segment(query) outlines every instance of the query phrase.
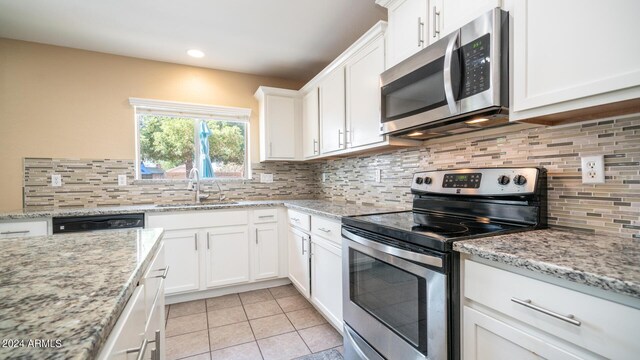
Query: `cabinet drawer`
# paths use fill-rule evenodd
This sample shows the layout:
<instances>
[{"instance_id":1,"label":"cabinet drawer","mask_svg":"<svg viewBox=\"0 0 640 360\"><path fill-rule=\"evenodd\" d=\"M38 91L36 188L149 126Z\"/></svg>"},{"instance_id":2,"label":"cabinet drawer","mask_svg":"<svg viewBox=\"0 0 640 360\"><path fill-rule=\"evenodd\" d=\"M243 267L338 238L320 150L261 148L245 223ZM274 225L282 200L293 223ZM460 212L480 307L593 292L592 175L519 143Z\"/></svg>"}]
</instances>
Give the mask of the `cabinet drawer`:
<instances>
[{"instance_id":1,"label":"cabinet drawer","mask_svg":"<svg viewBox=\"0 0 640 360\"><path fill-rule=\"evenodd\" d=\"M627 359L633 354L640 354L640 344L637 340L637 326L640 322L640 310L538 280L465 259L464 291L465 297L574 344L608 358ZM578 326L554 317L516 302L518 300L564 316L573 315L575 320L581 322Z\"/></svg>"},{"instance_id":2,"label":"cabinet drawer","mask_svg":"<svg viewBox=\"0 0 640 360\"><path fill-rule=\"evenodd\" d=\"M289 209L288 212L289 223L294 226L310 232L310 215L304 213Z\"/></svg>"},{"instance_id":3,"label":"cabinet drawer","mask_svg":"<svg viewBox=\"0 0 640 360\"><path fill-rule=\"evenodd\" d=\"M47 235L47 220L39 220L37 221L30 221L8 222L0 223L0 238L16 237L25 236L36 236Z\"/></svg>"},{"instance_id":4,"label":"cabinet drawer","mask_svg":"<svg viewBox=\"0 0 640 360\"><path fill-rule=\"evenodd\" d=\"M223 226L243 225L248 223L248 211L203 211L187 212L155 214L148 214L145 228L163 228L167 230L178 229L184 229Z\"/></svg>"},{"instance_id":5,"label":"cabinet drawer","mask_svg":"<svg viewBox=\"0 0 640 360\"><path fill-rule=\"evenodd\" d=\"M145 299L146 316L149 318L156 298L160 291L161 281L166 269L165 253L164 248L164 243L162 243L155 257L152 261L146 272L144 277Z\"/></svg>"},{"instance_id":6,"label":"cabinet drawer","mask_svg":"<svg viewBox=\"0 0 640 360\"><path fill-rule=\"evenodd\" d=\"M278 218L277 216L278 212L278 208L274 208L272 209L264 209L254 210L252 215L253 221L254 224L261 223L266 223L277 222Z\"/></svg>"},{"instance_id":7,"label":"cabinet drawer","mask_svg":"<svg viewBox=\"0 0 640 360\"><path fill-rule=\"evenodd\" d=\"M336 221L317 216L313 216L311 221L312 229L312 233L319 236L332 241L338 244L341 244L341 223Z\"/></svg>"}]
</instances>

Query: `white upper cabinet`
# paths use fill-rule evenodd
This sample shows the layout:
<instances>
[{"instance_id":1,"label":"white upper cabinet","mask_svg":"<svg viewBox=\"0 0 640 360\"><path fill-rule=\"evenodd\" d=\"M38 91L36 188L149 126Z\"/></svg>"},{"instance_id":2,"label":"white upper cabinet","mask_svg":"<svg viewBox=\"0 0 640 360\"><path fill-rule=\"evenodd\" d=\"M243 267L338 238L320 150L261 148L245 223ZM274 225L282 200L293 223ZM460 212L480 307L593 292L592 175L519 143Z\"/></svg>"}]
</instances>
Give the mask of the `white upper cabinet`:
<instances>
[{"instance_id":1,"label":"white upper cabinet","mask_svg":"<svg viewBox=\"0 0 640 360\"><path fill-rule=\"evenodd\" d=\"M385 138L379 134L381 113L380 104L381 100L380 89L380 74L385 70L385 49L384 38L381 36L362 49L346 62L346 98L347 146L352 148L375 143L382 142Z\"/></svg>"},{"instance_id":2,"label":"white upper cabinet","mask_svg":"<svg viewBox=\"0 0 640 360\"><path fill-rule=\"evenodd\" d=\"M499 0L437 0L432 2L431 9L436 8L438 13L432 16L431 19L436 19L436 24L432 27L440 32L439 36L444 36L452 32L475 19L485 13L497 7L501 7L503 1Z\"/></svg>"},{"instance_id":3,"label":"white upper cabinet","mask_svg":"<svg viewBox=\"0 0 640 360\"><path fill-rule=\"evenodd\" d=\"M318 88L314 87L311 91L304 95L303 100L303 122L302 126L303 130L302 147L302 154L305 159L320 155L319 130L319 105Z\"/></svg>"},{"instance_id":4,"label":"white upper cabinet","mask_svg":"<svg viewBox=\"0 0 640 360\"><path fill-rule=\"evenodd\" d=\"M512 99L510 109L511 120L536 119L542 120L549 119L551 123L586 115L595 116L601 109L603 116L619 115L621 111L632 112L640 111L640 58L640 43L635 38L640 32L640 23L637 16L640 12L640 2L636 0L621 0L604 3L596 0L505 0L505 7L509 10L513 24L512 43L513 58L512 67ZM608 103L610 107L600 107ZM623 101L628 102L611 105Z\"/></svg>"},{"instance_id":5,"label":"white upper cabinet","mask_svg":"<svg viewBox=\"0 0 640 360\"><path fill-rule=\"evenodd\" d=\"M321 140L321 147L320 149L323 154L329 153L346 148L345 123L345 78L344 67L340 66L325 78L322 81L319 86L319 92Z\"/></svg>"},{"instance_id":6,"label":"white upper cabinet","mask_svg":"<svg viewBox=\"0 0 640 360\"><path fill-rule=\"evenodd\" d=\"M297 157L297 150L299 146L299 137L295 135L298 133L301 114L301 103L298 91L273 88L260 86L254 95L258 100L260 104L260 161L277 160L295 160Z\"/></svg>"},{"instance_id":7,"label":"white upper cabinet","mask_svg":"<svg viewBox=\"0 0 640 360\"><path fill-rule=\"evenodd\" d=\"M387 66L390 67L402 61L425 47L428 43L428 0L376 0L377 4L388 8L388 41Z\"/></svg>"}]
</instances>

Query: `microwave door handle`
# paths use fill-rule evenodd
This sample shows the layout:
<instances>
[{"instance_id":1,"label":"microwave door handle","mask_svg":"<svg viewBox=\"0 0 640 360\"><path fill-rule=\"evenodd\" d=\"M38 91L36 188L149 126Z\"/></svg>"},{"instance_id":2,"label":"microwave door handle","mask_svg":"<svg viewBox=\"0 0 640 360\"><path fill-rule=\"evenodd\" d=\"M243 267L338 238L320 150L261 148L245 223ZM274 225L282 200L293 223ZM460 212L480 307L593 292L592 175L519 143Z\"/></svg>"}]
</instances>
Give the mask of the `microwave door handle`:
<instances>
[{"instance_id":1,"label":"microwave door handle","mask_svg":"<svg viewBox=\"0 0 640 360\"><path fill-rule=\"evenodd\" d=\"M447 44L444 60L443 76L444 80L444 87L446 100L450 111L452 115L459 113L458 104L455 98L453 93L453 89L451 69L452 65L453 55L454 48L458 41L460 34L458 30L449 40Z\"/></svg>"}]
</instances>

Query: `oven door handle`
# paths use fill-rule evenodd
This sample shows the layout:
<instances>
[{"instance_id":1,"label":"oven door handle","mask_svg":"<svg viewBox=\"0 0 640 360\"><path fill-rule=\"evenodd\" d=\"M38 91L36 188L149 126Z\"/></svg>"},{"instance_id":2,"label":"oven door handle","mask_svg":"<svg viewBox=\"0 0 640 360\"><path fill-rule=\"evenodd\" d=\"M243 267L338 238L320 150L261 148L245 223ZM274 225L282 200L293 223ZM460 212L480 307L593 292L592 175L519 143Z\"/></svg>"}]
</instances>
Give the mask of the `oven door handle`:
<instances>
[{"instance_id":1,"label":"oven door handle","mask_svg":"<svg viewBox=\"0 0 640 360\"><path fill-rule=\"evenodd\" d=\"M360 360L385 360L379 355L365 343L363 339L362 339L345 324L344 329L345 342L348 342L356 353L360 358Z\"/></svg>"},{"instance_id":2,"label":"oven door handle","mask_svg":"<svg viewBox=\"0 0 640 360\"><path fill-rule=\"evenodd\" d=\"M451 75L452 68L453 54L454 48L457 43L460 36L460 31L456 31L450 38L448 41L445 53L444 60L443 74L445 95L448 107L452 115L459 113L458 104L453 93L452 73Z\"/></svg>"},{"instance_id":3,"label":"oven door handle","mask_svg":"<svg viewBox=\"0 0 640 360\"><path fill-rule=\"evenodd\" d=\"M443 266L443 259L438 257L409 251L386 245L366 239L362 237L352 233L345 229L342 229L342 235L347 239L368 247L393 256L431 266L442 268Z\"/></svg>"}]
</instances>

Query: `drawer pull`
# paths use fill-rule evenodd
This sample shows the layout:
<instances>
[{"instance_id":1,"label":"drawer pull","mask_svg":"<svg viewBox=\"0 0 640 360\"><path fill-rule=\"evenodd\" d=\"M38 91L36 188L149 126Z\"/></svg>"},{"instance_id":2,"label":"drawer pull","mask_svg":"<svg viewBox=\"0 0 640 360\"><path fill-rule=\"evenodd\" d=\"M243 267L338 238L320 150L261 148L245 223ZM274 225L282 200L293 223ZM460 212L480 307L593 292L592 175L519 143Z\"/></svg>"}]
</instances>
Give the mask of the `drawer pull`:
<instances>
[{"instance_id":1,"label":"drawer pull","mask_svg":"<svg viewBox=\"0 0 640 360\"><path fill-rule=\"evenodd\" d=\"M322 231L326 233L332 232L331 231L330 229L322 228L318 228L318 230Z\"/></svg>"},{"instance_id":2,"label":"drawer pull","mask_svg":"<svg viewBox=\"0 0 640 360\"><path fill-rule=\"evenodd\" d=\"M261 219L266 218L272 218L275 216L273 215L265 215L261 216L259 216L257 217Z\"/></svg>"},{"instance_id":3,"label":"drawer pull","mask_svg":"<svg viewBox=\"0 0 640 360\"><path fill-rule=\"evenodd\" d=\"M297 222L301 221L300 220L299 218L293 218L292 216L291 220Z\"/></svg>"},{"instance_id":4,"label":"drawer pull","mask_svg":"<svg viewBox=\"0 0 640 360\"><path fill-rule=\"evenodd\" d=\"M163 274L162 275L154 276L154 278L159 278L166 279L169 270L169 266L167 266L163 269L159 269L156 271L160 271L163 270Z\"/></svg>"},{"instance_id":5,"label":"drawer pull","mask_svg":"<svg viewBox=\"0 0 640 360\"><path fill-rule=\"evenodd\" d=\"M22 234L26 234L30 232L30 230L21 230L19 231L8 231L0 232L1 235L5 235Z\"/></svg>"},{"instance_id":6,"label":"drawer pull","mask_svg":"<svg viewBox=\"0 0 640 360\"><path fill-rule=\"evenodd\" d=\"M521 300L516 298L511 297L511 301L536 311L540 312L558 319L569 323L576 326L580 326L581 322L574 319L574 315L570 314L566 315L566 316L546 309L533 304L530 299Z\"/></svg>"}]
</instances>

